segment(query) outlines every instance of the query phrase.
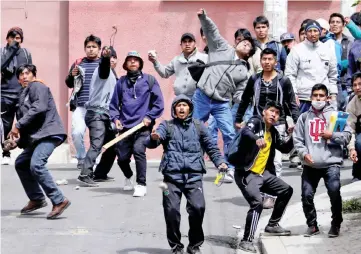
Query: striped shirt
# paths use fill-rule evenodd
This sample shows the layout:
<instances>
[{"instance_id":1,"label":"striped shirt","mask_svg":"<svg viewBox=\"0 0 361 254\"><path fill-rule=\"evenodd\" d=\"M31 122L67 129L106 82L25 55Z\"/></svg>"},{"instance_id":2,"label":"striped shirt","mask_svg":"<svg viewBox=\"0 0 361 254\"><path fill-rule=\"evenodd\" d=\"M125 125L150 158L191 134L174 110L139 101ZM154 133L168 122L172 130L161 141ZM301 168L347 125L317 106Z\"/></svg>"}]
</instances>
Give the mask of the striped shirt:
<instances>
[{"instance_id":1,"label":"striped shirt","mask_svg":"<svg viewBox=\"0 0 361 254\"><path fill-rule=\"evenodd\" d=\"M95 69L99 66L100 60L100 58L96 60L90 60L86 58L85 57L81 64L79 64L81 67L85 69L85 74L84 83L81 89L78 93L78 98L77 105L83 107L86 102L88 101L89 97L90 85L93 73L94 73Z\"/></svg>"}]
</instances>

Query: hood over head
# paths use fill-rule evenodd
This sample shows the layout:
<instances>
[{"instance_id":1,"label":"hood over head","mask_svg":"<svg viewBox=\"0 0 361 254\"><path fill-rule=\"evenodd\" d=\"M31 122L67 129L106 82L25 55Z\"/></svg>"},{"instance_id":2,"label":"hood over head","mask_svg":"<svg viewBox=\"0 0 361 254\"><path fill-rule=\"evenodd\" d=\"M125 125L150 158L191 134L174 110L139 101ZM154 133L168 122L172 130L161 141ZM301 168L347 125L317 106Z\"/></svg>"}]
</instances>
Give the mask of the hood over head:
<instances>
[{"instance_id":1,"label":"hood over head","mask_svg":"<svg viewBox=\"0 0 361 254\"><path fill-rule=\"evenodd\" d=\"M177 119L176 117L175 110L176 105L180 102L185 102L189 105L190 109L190 111L188 117L183 121L186 121L192 118L193 110L194 107L193 106L192 100L187 96L183 94L182 94L180 95L179 95L173 100L172 105L171 112L172 118Z\"/></svg>"}]
</instances>

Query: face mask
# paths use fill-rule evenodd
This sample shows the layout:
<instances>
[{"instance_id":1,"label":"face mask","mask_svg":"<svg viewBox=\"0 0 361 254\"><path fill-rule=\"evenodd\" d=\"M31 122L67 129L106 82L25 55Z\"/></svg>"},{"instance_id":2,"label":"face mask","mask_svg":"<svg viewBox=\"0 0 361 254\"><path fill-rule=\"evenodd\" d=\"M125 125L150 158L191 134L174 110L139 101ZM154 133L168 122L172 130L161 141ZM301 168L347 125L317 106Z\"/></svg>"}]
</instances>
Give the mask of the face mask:
<instances>
[{"instance_id":1,"label":"face mask","mask_svg":"<svg viewBox=\"0 0 361 254\"><path fill-rule=\"evenodd\" d=\"M312 101L312 107L317 110L320 110L324 108L326 104L326 101Z\"/></svg>"}]
</instances>

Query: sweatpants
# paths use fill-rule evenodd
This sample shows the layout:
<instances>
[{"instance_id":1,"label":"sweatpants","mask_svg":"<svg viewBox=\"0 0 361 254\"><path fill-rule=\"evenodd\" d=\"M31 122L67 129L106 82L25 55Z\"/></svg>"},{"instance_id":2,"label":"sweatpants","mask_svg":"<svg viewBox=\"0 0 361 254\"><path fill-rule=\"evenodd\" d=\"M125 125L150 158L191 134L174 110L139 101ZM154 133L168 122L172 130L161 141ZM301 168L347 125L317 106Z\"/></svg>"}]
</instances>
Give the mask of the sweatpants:
<instances>
[{"instance_id":1,"label":"sweatpants","mask_svg":"<svg viewBox=\"0 0 361 254\"><path fill-rule=\"evenodd\" d=\"M327 168L319 169L304 166L302 176L302 198L303 210L309 227L317 225L317 216L316 209L314 203L314 196L319 182L321 178L323 178L331 203L332 220L331 225L339 227L343 221L342 214L342 200L340 190L341 186L340 179L340 166L332 166Z\"/></svg>"},{"instance_id":2,"label":"sweatpants","mask_svg":"<svg viewBox=\"0 0 361 254\"><path fill-rule=\"evenodd\" d=\"M243 240L248 241L253 241L255 232L256 232L259 219L263 210L263 202L261 192L263 192L277 197L271 217L269 221L269 225L273 226L279 223L283 215L287 205L293 194L293 189L281 179L270 173L266 169L263 175L256 174L252 172L248 172L244 173L236 172L235 177L236 184L240 189L244 197L250 205L250 208L247 214Z\"/></svg>"},{"instance_id":3,"label":"sweatpants","mask_svg":"<svg viewBox=\"0 0 361 254\"><path fill-rule=\"evenodd\" d=\"M87 152L82 170L80 175L87 175L91 177L93 176L93 167L99 154L101 153L102 147L104 144L110 141L115 138L115 134L111 129L109 117L105 114L101 114L93 111L87 110L85 117L85 121L88 128L89 128L90 144L89 150ZM115 147L113 146L109 148L102 154L101 159L95 170L94 175L97 178L106 179L107 175L111 169L115 160L116 156Z\"/></svg>"},{"instance_id":4,"label":"sweatpants","mask_svg":"<svg viewBox=\"0 0 361 254\"><path fill-rule=\"evenodd\" d=\"M149 128L143 128L138 131L132 134L118 142L116 146L116 152L118 159L118 164L126 178L129 178L133 176L133 172L130 166L131 158L132 154L134 157L136 168L136 180L137 184L145 186L146 184L146 172L147 168L146 153L145 141L150 134ZM123 130L122 133L123 133L127 130Z\"/></svg>"},{"instance_id":5,"label":"sweatpants","mask_svg":"<svg viewBox=\"0 0 361 254\"><path fill-rule=\"evenodd\" d=\"M183 193L187 200L186 210L187 209L189 224L189 231L188 235L189 241L189 246L194 247L198 247L202 245L204 241L204 235L202 226L205 210L205 202L203 190L203 184L201 180L198 181L184 184L171 182L165 182L168 186L168 191L163 192L163 205L165 221L166 221L168 243L172 249L178 248L183 250L184 246L181 242L180 222L181 222L180 206L182 195Z\"/></svg>"}]
</instances>

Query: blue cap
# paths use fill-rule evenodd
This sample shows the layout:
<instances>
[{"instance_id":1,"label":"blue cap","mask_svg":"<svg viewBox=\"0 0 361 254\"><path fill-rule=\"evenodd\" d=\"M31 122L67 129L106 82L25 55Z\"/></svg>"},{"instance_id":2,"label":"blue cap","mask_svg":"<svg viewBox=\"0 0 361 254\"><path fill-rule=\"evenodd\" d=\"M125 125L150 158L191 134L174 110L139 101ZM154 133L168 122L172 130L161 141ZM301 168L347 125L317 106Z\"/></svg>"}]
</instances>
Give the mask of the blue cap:
<instances>
[{"instance_id":1,"label":"blue cap","mask_svg":"<svg viewBox=\"0 0 361 254\"><path fill-rule=\"evenodd\" d=\"M280 36L280 41L282 42L288 40L295 40L295 38L294 34L290 33L285 33Z\"/></svg>"}]
</instances>

